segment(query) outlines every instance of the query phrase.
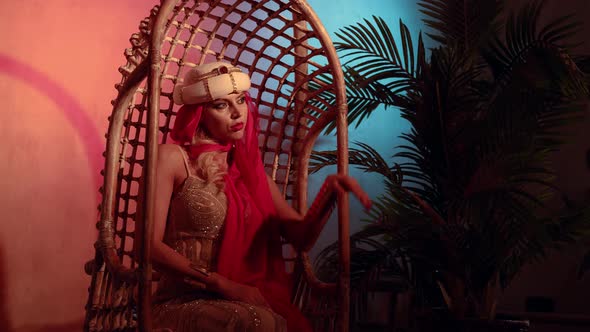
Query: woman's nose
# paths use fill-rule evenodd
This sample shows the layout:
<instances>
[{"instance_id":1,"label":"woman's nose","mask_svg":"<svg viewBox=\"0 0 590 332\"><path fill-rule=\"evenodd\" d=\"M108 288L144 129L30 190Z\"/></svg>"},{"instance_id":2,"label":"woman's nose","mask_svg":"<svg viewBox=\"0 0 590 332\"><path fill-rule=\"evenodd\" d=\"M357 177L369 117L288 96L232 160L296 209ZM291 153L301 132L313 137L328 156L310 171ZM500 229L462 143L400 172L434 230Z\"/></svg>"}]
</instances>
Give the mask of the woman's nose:
<instances>
[{"instance_id":1,"label":"woman's nose","mask_svg":"<svg viewBox=\"0 0 590 332\"><path fill-rule=\"evenodd\" d=\"M237 119L241 117L241 108L239 107L240 105L233 104L229 107L231 107L231 118L233 119Z\"/></svg>"}]
</instances>

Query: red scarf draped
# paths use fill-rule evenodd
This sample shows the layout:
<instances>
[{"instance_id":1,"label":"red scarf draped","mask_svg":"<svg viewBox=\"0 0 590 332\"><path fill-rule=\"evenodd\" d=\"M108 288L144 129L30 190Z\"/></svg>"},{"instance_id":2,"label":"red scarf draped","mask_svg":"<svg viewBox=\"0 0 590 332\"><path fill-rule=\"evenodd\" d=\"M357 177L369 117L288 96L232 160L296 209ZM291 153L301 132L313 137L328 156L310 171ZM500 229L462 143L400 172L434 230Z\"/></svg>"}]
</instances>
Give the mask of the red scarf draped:
<instances>
[{"instance_id":1,"label":"red scarf draped","mask_svg":"<svg viewBox=\"0 0 590 332\"><path fill-rule=\"evenodd\" d=\"M192 160L202 153L212 151L229 151L231 163L225 178L225 192L228 203L227 212L218 260L217 272L233 281L257 287L270 305L272 309L286 319L289 331L312 331L309 323L297 308L290 303L291 276L285 270L285 265L282 255L282 248L275 208L268 185L258 146L257 114L256 108L248 94L245 94L249 112L244 137L235 143L235 148L230 145L204 144L189 147L189 155ZM203 105L185 105L179 109L171 136L180 145L190 142L198 126L203 109Z\"/></svg>"}]
</instances>

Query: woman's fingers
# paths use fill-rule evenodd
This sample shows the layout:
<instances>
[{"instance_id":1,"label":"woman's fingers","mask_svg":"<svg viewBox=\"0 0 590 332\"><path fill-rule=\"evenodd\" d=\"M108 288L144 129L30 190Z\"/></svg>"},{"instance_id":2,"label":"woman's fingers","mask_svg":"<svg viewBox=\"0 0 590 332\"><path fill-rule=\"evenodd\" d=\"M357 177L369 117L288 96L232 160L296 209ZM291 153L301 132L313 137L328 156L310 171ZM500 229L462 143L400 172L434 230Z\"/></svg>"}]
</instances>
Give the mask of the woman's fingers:
<instances>
[{"instance_id":1,"label":"woman's fingers","mask_svg":"<svg viewBox=\"0 0 590 332\"><path fill-rule=\"evenodd\" d=\"M355 179L349 176L343 175L339 175L336 177L337 181L338 187L342 190L353 193L365 208L365 209L369 210L372 206L372 202L369 196L362 188Z\"/></svg>"},{"instance_id":2,"label":"woman's fingers","mask_svg":"<svg viewBox=\"0 0 590 332\"><path fill-rule=\"evenodd\" d=\"M261 293L258 289L256 289L257 293L254 299L254 301L256 304L257 305L265 307L270 308L270 306L269 304Z\"/></svg>"},{"instance_id":3,"label":"woman's fingers","mask_svg":"<svg viewBox=\"0 0 590 332\"><path fill-rule=\"evenodd\" d=\"M334 190L335 191L339 194L343 194L349 191L348 188L343 187L343 186L340 179L336 177L335 177L333 178L332 179L332 186Z\"/></svg>"},{"instance_id":4,"label":"woman's fingers","mask_svg":"<svg viewBox=\"0 0 590 332\"><path fill-rule=\"evenodd\" d=\"M204 283L200 282L195 280L190 277L185 277L184 280L184 282L193 287L197 289L202 289L202 290L206 289L206 287Z\"/></svg>"},{"instance_id":5,"label":"woman's fingers","mask_svg":"<svg viewBox=\"0 0 590 332\"><path fill-rule=\"evenodd\" d=\"M369 210L372 206L372 202L369 196L360 186L356 181L357 180L353 180L352 187L352 192L359 200L365 208L365 209Z\"/></svg>"},{"instance_id":6,"label":"woman's fingers","mask_svg":"<svg viewBox=\"0 0 590 332\"><path fill-rule=\"evenodd\" d=\"M266 307L270 308L270 306L258 288L253 286L245 286L246 288L245 290L247 294L247 300L244 301L254 305Z\"/></svg>"}]
</instances>

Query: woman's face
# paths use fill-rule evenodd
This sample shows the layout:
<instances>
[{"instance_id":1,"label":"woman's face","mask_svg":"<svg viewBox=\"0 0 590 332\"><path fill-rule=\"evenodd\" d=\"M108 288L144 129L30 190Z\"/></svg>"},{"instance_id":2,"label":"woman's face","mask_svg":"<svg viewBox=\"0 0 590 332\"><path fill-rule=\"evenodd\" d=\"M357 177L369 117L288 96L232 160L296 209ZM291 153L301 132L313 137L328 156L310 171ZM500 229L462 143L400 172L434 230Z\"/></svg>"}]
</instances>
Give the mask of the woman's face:
<instances>
[{"instance_id":1,"label":"woman's face","mask_svg":"<svg viewBox=\"0 0 590 332\"><path fill-rule=\"evenodd\" d=\"M240 139L243 137L247 120L247 113L248 111L244 93L242 92L237 94L229 94L226 96L212 101L204 105L202 123L203 127L208 135L214 140L221 144L226 144Z\"/></svg>"}]
</instances>

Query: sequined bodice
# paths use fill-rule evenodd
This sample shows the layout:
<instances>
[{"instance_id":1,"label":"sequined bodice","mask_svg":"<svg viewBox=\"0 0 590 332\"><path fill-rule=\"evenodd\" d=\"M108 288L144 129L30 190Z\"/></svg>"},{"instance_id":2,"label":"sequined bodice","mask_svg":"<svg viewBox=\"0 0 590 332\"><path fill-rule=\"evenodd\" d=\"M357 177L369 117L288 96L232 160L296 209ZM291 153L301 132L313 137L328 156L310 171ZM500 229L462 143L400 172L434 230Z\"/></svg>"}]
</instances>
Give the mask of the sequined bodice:
<instances>
[{"instance_id":1,"label":"sequined bodice","mask_svg":"<svg viewBox=\"0 0 590 332\"><path fill-rule=\"evenodd\" d=\"M218 188L214 183L206 184L203 180L189 173L189 174L178 190L174 192L170 203L164 241L169 246L182 255L186 257L195 265L210 271L216 271L217 259L220 246L221 237L227 209L227 199L223 191ZM195 292L195 288L187 284L180 278L164 273L158 284L158 289L155 295L157 301L169 299ZM186 165L188 170L188 163L185 158Z\"/></svg>"},{"instance_id":2,"label":"sequined bodice","mask_svg":"<svg viewBox=\"0 0 590 332\"><path fill-rule=\"evenodd\" d=\"M165 328L178 332L219 331L287 332L286 322L283 318L269 309L238 301L232 301L220 298L218 294L207 289L203 283L200 288L193 278L189 284L182 275L167 272L163 270L159 281L157 290L153 297L152 310L153 326L159 328ZM187 176L182 184L174 191L169 205L164 242L180 254L189 259L191 263L210 271L215 271L227 209L227 199L224 192L214 183L208 184L193 174L186 152L180 147Z\"/></svg>"},{"instance_id":3,"label":"sequined bodice","mask_svg":"<svg viewBox=\"0 0 590 332\"><path fill-rule=\"evenodd\" d=\"M178 190L173 196L171 200L164 242L197 265L209 270L215 269L221 231L224 223L227 206L226 194L213 183L207 184L199 178L193 175L189 175Z\"/></svg>"}]
</instances>

